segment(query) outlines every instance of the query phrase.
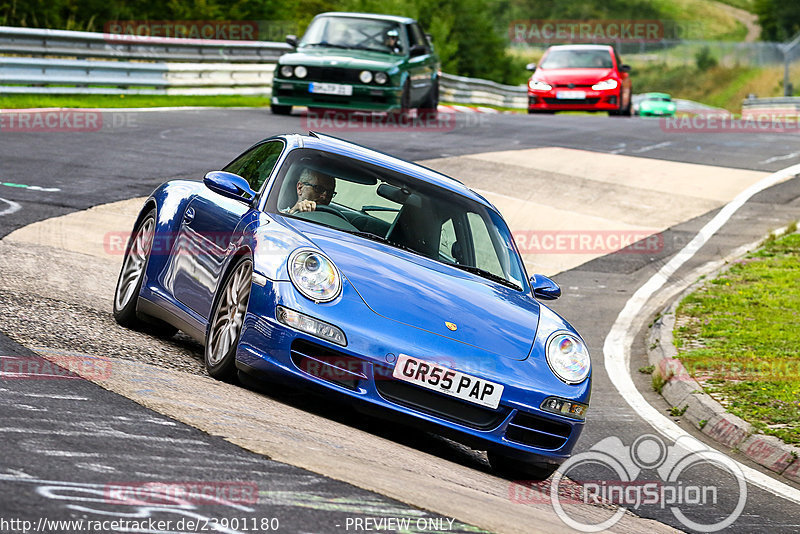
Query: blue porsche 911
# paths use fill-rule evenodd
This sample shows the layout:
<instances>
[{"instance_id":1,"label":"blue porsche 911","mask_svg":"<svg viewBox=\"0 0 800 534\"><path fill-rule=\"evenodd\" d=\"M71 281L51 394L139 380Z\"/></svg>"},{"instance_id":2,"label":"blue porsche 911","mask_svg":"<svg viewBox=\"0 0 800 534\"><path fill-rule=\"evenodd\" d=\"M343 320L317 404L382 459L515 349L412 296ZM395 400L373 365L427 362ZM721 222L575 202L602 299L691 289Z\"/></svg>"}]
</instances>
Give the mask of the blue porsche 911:
<instances>
[{"instance_id":1,"label":"blue porsche 911","mask_svg":"<svg viewBox=\"0 0 800 534\"><path fill-rule=\"evenodd\" d=\"M219 171L209 172L202 182L178 180L161 184L145 202L129 240L114 298L114 316L120 325L137 328L147 326L169 336L179 328L204 344L206 368L212 377L231 381L240 376L258 380L310 385L325 394L350 397L357 405L412 421L486 452L495 470L545 479L569 456L583 427L591 389L591 368L587 346L572 326L540 302L560 297L560 288L546 276L527 275L509 229L496 208L460 182L426 168L343 140L312 133L281 135L261 141Z\"/></svg>"}]
</instances>

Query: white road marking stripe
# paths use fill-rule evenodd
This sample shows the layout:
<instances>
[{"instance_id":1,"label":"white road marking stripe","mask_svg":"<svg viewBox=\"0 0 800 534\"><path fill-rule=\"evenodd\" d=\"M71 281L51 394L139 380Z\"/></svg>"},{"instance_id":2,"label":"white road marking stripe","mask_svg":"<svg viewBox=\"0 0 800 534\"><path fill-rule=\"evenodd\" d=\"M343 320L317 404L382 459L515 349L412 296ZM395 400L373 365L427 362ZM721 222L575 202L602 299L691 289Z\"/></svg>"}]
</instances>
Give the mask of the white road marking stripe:
<instances>
[{"instance_id":1,"label":"white road marking stripe","mask_svg":"<svg viewBox=\"0 0 800 534\"><path fill-rule=\"evenodd\" d=\"M618 316L607 337L603 346L605 368L610 380L620 394L633 409L659 433L674 441L681 437L692 436L648 403L637 389L629 372L630 350L635 334L634 324L640 315L647 302L685 262L689 260L730 218L744 203L760 191L794 176L800 173L800 164L775 172L744 190L729 203L710 221L705 225L693 239L643 285L634 293ZM800 491L775 479L743 464L736 462L745 475L747 481L773 494L800 504Z\"/></svg>"},{"instance_id":2,"label":"white road marking stripe","mask_svg":"<svg viewBox=\"0 0 800 534\"><path fill-rule=\"evenodd\" d=\"M791 159L800 156L800 151L780 156L774 156L760 162L762 164L767 164L772 163L777 161L781 161Z\"/></svg>"},{"instance_id":3,"label":"white road marking stripe","mask_svg":"<svg viewBox=\"0 0 800 534\"><path fill-rule=\"evenodd\" d=\"M635 153L641 153L660 148L664 148L673 144L672 142L664 142L656 144L646 146L633 151L631 152Z\"/></svg>"},{"instance_id":4,"label":"white road marking stripe","mask_svg":"<svg viewBox=\"0 0 800 534\"><path fill-rule=\"evenodd\" d=\"M20 204L0 197L0 202L8 204L8 207L0 211L0 216L8 215L17 211L21 208Z\"/></svg>"}]
</instances>

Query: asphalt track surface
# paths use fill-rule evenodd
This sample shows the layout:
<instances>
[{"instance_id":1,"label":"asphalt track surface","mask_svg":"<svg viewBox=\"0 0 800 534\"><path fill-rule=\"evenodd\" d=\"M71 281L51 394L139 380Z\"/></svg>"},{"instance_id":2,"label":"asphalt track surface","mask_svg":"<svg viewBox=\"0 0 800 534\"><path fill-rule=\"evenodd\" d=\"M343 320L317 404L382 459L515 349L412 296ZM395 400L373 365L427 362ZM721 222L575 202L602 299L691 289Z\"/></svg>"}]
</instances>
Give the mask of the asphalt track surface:
<instances>
[{"instance_id":1,"label":"asphalt track surface","mask_svg":"<svg viewBox=\"0 0 800 534\"><path fill-rule=\"evenodd\" d=\"M79 380L4 381L1 385L3 455L0 476L0 518L81 517L80 506L100 508L113 515L107 502L83 502L87 492L104 492L110 484L136 476L149 480L198 480L198 467L214 473L213 480L242 480L241 469L275 480L285 491L268 502L250 506L249 516L280 517L283 531L342 531L346 517L406 516L438 518L389 499L245 452L230 444L154 414L132 402ZM110 202L149 194L163 180L176 177L200 178L206 171L221 167L250 144L275 133L304 132L307 125L302 116L276 117L263 110L218 110L169 112L119 113L100 132L0 132L0 182L60 189L56 192L0 185L0 198L21 206L17 211L0 216L0 237L32 222ZM798 162L796 137L790 134L694 133L664 131L656 120L577 116L459 115L454 130L442 132L399 132L347 131L331 133L413 161L499 150L556 146L627 155L666 160L766 171L774 171ZM638 437L657 433L628 407L607 378L600 358L604 338L627 299L715 214L711 212L665 231L663 252L657 255L611 254L556 276L566 295L552 307L571 320L589 343L594 365L594 389L588 423L575 452L585 451L606 437L617 436L628 446ZM800 181L796 178L756 195L675 275L675 279L693 280L693 270L797 218L800 211ZM795 532L800 530L800 506L750 485L743 514L726 532ZM739 495L715 469L698 469L685 478L685 483L717 481L722 490L717 505L694 510L696 520L708 524L723 519ZM690 531L667 509L643 506L635 513ZM4 357L34 357L0 334L0 354ZM646 378L633 372L642 392L656 407L669 408L647 387ZM633 347L632 370L645 364L642 334ZM229 502L201 512L212 517L233 517ZM331 495L341 496L340 506L332 509L318 503ZM584 479L602 479L603 472L589 470ZM175 509L151 513L176 516ZM0 202L0 214L11 204ZM41 489L60 485L67 490Z\"/></svg>"}]
</instances>

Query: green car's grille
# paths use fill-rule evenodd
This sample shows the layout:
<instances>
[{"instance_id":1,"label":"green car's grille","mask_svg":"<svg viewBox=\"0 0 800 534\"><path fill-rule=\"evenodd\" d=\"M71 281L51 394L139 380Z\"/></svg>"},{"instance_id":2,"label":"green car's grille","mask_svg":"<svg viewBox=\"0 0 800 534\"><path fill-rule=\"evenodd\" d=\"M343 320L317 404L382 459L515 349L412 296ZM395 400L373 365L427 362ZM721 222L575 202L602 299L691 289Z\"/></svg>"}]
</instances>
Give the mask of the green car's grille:
<instances>
[{"instance_id":1,"label":"green car's grille","mask_svg":"<svg viewBox=\"0 0 800 534\"><path fill-rule=\"evenodd\" d=\"M308 73L305 80L312 81L340 83L360 83L359 76L360 70L329 67L307 67Z\"/></svg>"}]
</instances>

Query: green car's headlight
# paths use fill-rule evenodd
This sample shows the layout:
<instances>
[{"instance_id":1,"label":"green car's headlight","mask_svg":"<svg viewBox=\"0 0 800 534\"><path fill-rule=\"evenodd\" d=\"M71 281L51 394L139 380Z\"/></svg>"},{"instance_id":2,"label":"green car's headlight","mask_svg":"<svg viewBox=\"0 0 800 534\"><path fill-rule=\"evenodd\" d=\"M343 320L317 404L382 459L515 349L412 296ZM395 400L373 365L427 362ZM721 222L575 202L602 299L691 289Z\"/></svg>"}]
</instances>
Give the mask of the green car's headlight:
<instances>
[{"instance_id":1,"label":"green car's headlight","mask_svg":"<svg viewBox=\"0 0 800 534\"><path fill-rule=\"evenodd\" d=\"M388 75L384 72L376 72L374 78L375 82L378 84L382 85L387 83L388 79Z\"/></svg>"},{"instance_id":2,"label":"green car's headlight","mask_svg":"<svg viewBox=\"0 0 800 534\"><path fill-rule=\"evenodd\" d=\"M360 81L365 84L369 84L373 79L373 74L369 71L365 70L360 72L359 77Z\"/></svg>"},{"instance_id":3,"label":"green car's headlight","mask_svg":"<svg viewBox=\"0 0 800 534\"><path fill-rule=\"evenodd\" d=\"M576 336L566 331L558 331L551 335L546 345L546 358L552 371L559 379L568 384L576 384L586 380L590 370L590 359L588 350L582 340Z\"/></svg>"},{"instance_id":4,"label":"green car's headlight","mask_svg":"<svg viewBox=\"0 0 800 534\"><path fill-rule=\"evenodd\" d=\"M290 256L288 263L289 276L295 287L306 297L316 302L328 302L336 298L341 290L341 278L337 269L331 260L319 252L309 249L299 249Z\"/></svg>"},{"instance_id":5,"label":"green car's headlight","mask_svg":"<svg viewBox=\"0 0 800 534\"><path fill-rule=\"evenodd\" d=\"M288 65L284 65L280 67L280 75L286 78L292 77L293 73L293 67Z\"/></svg>"}]
</instances>

